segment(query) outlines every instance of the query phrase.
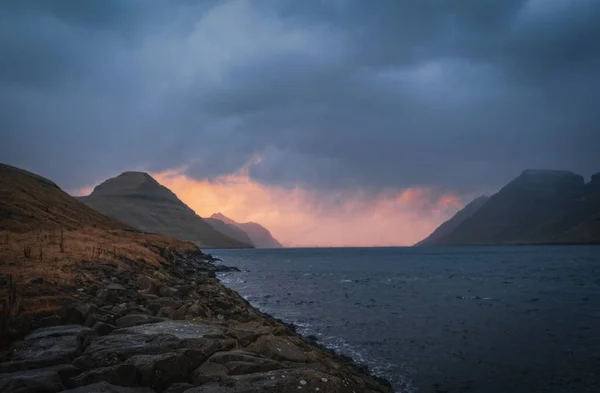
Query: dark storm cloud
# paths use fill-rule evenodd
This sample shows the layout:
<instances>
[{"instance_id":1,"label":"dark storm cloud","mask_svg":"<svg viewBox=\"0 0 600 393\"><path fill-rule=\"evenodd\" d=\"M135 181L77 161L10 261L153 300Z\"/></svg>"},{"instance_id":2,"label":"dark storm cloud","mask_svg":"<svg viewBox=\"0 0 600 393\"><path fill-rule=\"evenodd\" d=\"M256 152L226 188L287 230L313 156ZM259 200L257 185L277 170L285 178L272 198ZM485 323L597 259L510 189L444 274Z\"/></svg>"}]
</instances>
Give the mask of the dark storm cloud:
<instances>
[{"instance_id":1,"label":"dark storm cloud","mask_svg":"<svg viewBox=\"0 0 600 393\"><path fill-rule=\"evenodd\" d=\"M161 170L185 168L191 177L208 178L237 171L248 164L249 175L263 183L339 189L346 188L372 190L420 185L467 193L493 190L527 167L567 168L587 175L599 170L600 114L596 107L600 99L600 2L594 0L416 1L175 1L118 1L88 2L64 1L11 1L0 4L0 98L1 160L48 175L68 189L93 184L116 172L129 169Z\"/></svg>"}]
</instances>

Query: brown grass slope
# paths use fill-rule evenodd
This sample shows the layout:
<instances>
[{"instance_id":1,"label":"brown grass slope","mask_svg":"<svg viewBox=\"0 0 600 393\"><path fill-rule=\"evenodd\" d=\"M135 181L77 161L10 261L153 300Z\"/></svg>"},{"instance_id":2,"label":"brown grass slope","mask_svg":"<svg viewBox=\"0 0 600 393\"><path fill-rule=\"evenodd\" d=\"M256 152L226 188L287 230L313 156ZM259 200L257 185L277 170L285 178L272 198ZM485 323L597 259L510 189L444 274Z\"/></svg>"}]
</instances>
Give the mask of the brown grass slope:
<instances>
[{"instance_id":1,"label":"brown grass slope","mask_svg":"<svg viewBox=\"0 0 600 393\"><path fill-rule=\"evenodd\" d=\"M66 230L73 230L85 227L96 227L102 229L129 229L130 227L120 221L107 217L77 201L63 191L52 181L27 171L0 163L0 229L16 232L26 232L32 230L59 228Z\"/></svg>"},{"instance_id":2,"label":"brown grass slope","mask_svg":"<svg viewBox=\"0 0 600 393\"><path fill-rule=\"evenodd\" d=\"M85 273L87 267L109 265L118 269L137 270L141 267L158 267L169 263L162 255L166 248L182 253L200 251L195 244L168 237L142 233L117 220L105 216L81 203L64 192L52 181L31 173L8 165L0 164L0 326L3 320L54 309L67 298L77 296L75 289L94 283L94 279ZM11 282L17 287L17 304L9 299L11 290Z\"/></svg>"},{"instance_id":3,"label":"brown grass slope","mask_svg":"<svg viewBox=\"0 0 600 393\"><path fill-rule=\"evenodd\" d=\"M203 248L248 248L252 246L221 233L209 225L171 191L167 188L161 185L147 173L137 172L126 172L116 177L109 179L96 187L90 196L78 198L85 204L108 216L116 218L142 231L171 236L184 240L193 241Z\"/></svg>"}]
</instances>

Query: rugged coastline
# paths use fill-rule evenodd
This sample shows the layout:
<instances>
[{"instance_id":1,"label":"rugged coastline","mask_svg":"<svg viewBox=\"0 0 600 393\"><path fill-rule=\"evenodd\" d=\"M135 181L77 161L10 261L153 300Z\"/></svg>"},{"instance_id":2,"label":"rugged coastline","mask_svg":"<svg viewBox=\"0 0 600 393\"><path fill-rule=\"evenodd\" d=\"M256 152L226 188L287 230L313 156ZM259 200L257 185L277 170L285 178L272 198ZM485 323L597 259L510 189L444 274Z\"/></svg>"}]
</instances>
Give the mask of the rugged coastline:
<instances>
[{"instance_id":1,"label":"rugged coastline","mask_svg":"<svg viewBox=\"0 0 600 393\"><path fill-rule=\"evenodd\" d=\"M214 276L217 271L228 270L222 265L215 265L209 256L196 249L182 252L166 247L157 251L165 262L157 266L131 262L124 267L113 263L81 263L76 268L85 273L89 283L84 286L70 288L72 296L64 296L62 306L56 310L29 317L27 329L22 321L18 321L25 336L11 343L0 366L0 392L188 392L285 392L298 390L328 392L392 392L388 382L369 375L366 369L353 363L349 358L335 354L311 340L298 335L293 327L261 312L253 307L234 291L221 284ZM30 285L42 291L53 283L32 279Z\"/></svg>"}]
</instances>

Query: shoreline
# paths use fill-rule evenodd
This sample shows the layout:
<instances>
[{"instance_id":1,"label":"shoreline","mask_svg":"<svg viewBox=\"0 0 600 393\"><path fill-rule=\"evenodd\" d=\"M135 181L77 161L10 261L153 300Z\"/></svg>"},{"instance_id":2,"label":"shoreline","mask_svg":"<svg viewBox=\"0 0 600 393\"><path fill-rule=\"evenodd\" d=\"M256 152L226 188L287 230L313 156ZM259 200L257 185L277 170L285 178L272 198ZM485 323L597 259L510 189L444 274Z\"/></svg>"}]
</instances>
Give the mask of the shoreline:
<instances>
[{"instance_id":1,"label":"shoreline","mask_svg":"<svg viewBox=\"0 0 600 393\"><path fill-rule=\"evenodd\" d=\"M317 347L321 350L329 353L333 356L342 360L347 364L376 379L393 388L391 382L385 377L378 375L372 370L372 366L366 363L361 363L353 358L351 355L347 355L334 348L332 348L321 342L318 339L315 335L311 334L306 335L299 332L303 327L291 322L287 322L282 319L275 316L269 312L261 310L261 308L252 304L251 302L247 300L236 290L223 283L219 276L217 277L222 285L236 292L251 307L258 311L264 317L275 321L287 327L309 344ZM227 272L227 274L236 274L237 270L231 272Z\"/></svg>"},{"instance_id":2,"label":"shoreline","mask_svg":"<svg viewBox=\"0 0 600 393\"><path fill-rule=\"evenodd\" d=\"M70 289L71 298L56 312L43 314L28 320L30 333L21 341L11 342L8 361L0 362L0 392L16 391L26 393L39 391L39 386L50 386L46 392L99 392L111 385L114 392L125 392L121 387L140 388L147 392L189 393L220 392L250 393L262 391L283 392L301 390L347 393L355 392L392 393L390 381L370 374L369 368L297 332L297 327L260 310L252 305L239 294L216 278L216 272L235 269L213 263L212 258L198 250L181 254L167 248L159 251L169 263L159 267L136 264L126 269L117 269L114 264L97 262L76 267L94 277L93 284Z\"/></svg>"}]
</instances>

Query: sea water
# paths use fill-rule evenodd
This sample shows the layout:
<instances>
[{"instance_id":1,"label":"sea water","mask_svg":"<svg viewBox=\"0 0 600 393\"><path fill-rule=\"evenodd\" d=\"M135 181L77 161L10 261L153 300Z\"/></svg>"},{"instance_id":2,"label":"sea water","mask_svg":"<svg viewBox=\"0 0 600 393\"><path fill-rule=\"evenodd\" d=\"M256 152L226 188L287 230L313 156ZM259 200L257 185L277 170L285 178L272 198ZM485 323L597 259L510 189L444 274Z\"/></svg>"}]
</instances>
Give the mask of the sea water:
<instances>
[{"instance_id":1,"label":"sea water","mask_svg":"<svg viewBox=\"0 0 600 393\"><path fill-rule=\"evenodd\" d=\"M397 392L581 392L600 392L600 247L570 246L519 246L513 247L396 248L337 248L250 250L212 250L212 254L223 259L224 263L242 268L243 272L221 275L222 281L260 309L297 326L302 334L316 336L320 342L365 364L376 374L389 379Z\"/></svg>"}]
</instances>

